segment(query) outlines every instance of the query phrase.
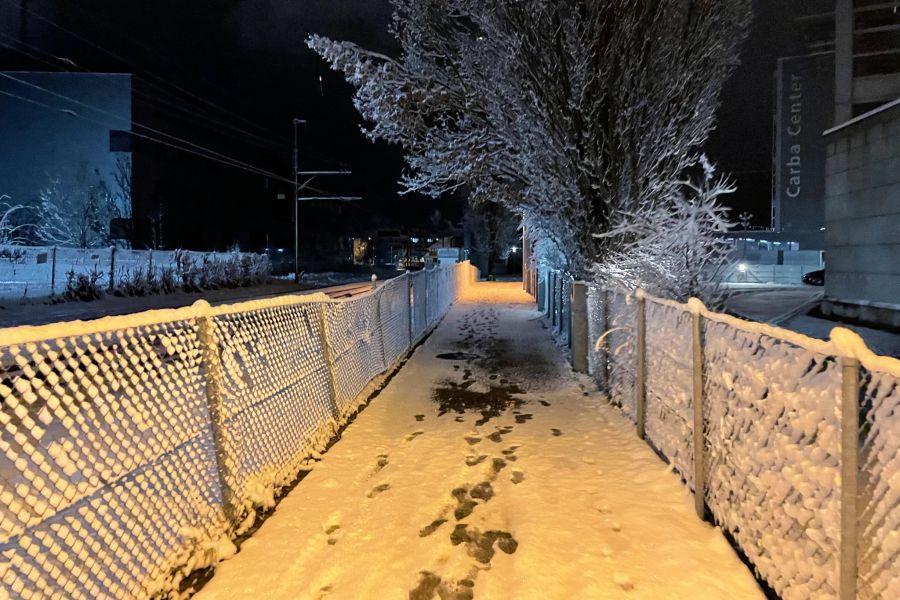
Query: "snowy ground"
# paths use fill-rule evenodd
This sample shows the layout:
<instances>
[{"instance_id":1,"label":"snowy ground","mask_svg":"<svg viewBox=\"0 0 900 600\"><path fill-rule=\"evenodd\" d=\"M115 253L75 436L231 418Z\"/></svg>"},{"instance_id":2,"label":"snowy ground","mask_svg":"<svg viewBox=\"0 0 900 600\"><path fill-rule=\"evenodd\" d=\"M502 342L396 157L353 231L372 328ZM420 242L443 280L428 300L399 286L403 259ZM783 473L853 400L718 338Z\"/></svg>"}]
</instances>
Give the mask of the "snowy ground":
<instances>
[{"instance_id":1,"label":"snowy ground","mask_svg":"<svg viewBox=\"0 0 900 600\"><path fill-rule=\"evenodd\" d=\"M519 283L482 283L453 308L440 327L351 426L312 473L285 498L272 516L232 559L221 564L215 576L196 597L201 600L260 598L380 599L665 598L718 599L763 598L758 586L717 529L696 519L686 489L634 433L633 426L571 373Z\"/></svg>"}]
</instances>

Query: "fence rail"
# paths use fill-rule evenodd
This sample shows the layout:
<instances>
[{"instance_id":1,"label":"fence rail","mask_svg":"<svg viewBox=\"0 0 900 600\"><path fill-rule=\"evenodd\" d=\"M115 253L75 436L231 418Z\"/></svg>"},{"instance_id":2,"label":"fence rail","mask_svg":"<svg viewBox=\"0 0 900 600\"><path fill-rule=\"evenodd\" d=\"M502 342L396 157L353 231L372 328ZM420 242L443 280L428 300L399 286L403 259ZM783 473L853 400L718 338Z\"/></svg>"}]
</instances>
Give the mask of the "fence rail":
<instances>
[{"instance_id":1,"label":"fence rail","mask_svg":"<svg viewBox=\"0 0 900 600\"><path fill-rule=\"evenodd\" d=\"M694 494L696 510L702 519L708 510L717 524L731 535L765 581L785 600L813 598L900 598L900 360L874 355L853 332L836 327L829 341L812 339L798 333L709 311L696 299L684 305L638 292L629 293L576 282L571 287L586 286L586 308L569 310L558 300L560 273L537 269L525 282L558 334L586 337L588 371L635 425L637 433L668 460ZM571 322L583 313L586 323Z\"/></svg>"},{"instance_id":2,"label":"fence rail","mask_svg":"<svg viewBox=\"0 0 900 600\"><path fill-rule=\"evenodd\" d=\"M344 300L333 300L322 294L280 297L215 307L202 301L183 309L154 311L99 320L0 330L0 597L147 598L172 592L187 574L235 551L231 539L251 527L258 509L271 506L278 489L309 468L337 429L368 395L366 391L442 318L463 288L478 275L475 268L465 263L401 276L368 293Z\"/></svg>"}]
</instances>

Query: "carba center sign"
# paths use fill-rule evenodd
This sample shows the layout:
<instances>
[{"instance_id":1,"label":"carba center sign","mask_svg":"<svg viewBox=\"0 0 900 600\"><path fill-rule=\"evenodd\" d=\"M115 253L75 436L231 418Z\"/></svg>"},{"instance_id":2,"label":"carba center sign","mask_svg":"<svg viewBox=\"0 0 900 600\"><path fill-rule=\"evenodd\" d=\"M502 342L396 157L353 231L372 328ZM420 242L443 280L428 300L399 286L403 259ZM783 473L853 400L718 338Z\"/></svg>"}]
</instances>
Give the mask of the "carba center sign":
<instances>
[{"instance_id":1,"label":"carba center sign","mask_svg":"<svg viewBox=\"0 0 900 600\"><path fill-rule=\"evenodd\" d=\"M830 53L810 56L780 58L776 75L775 154L775 183L773 203L773 218L775 231L787 234L806 248L821 247L823 236L821 230L824 220L825 144L822 133L833 125L834 87L833 57Z\"/></svg>"}]
</instances>

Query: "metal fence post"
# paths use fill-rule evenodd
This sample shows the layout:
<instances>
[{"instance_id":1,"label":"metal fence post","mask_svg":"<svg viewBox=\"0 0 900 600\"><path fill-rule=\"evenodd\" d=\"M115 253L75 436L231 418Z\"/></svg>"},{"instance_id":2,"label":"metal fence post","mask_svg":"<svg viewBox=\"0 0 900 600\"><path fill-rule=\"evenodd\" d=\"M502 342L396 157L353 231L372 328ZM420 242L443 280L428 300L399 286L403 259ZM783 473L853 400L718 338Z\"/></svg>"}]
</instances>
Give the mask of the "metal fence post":
<instances>
[{"instance_id":1,"label":"metal fence post","mask_svg":"<svg viewBox=\"0 0 900 600\"><path fill-rule=\"evenodd\" d=\"M381 300L383 295L383 287L381 293L373 288L373 295L376 307L376 334L378 338L382 354L383 371L388 368L386 351L385 346L383 321L382 320ZM373 279L373 281L373 287L375 284Z\"/></svg>"},{"instance_id":2,"label":"metal fence post","mask_svg":"<svg viewBox=\"0 0 900 600\"><path fill-rule=\"evenodd\" d=\"M55 294L56 282L57 251L57 247L53 245L51 253L51 295Z\"/></svg>"},{"instance_id":3,"label":"metal fence post","mask_svg":"<svg viewBox=\"0 0 900 600\"><path fill-rule=\"evenodd\" d=\"M116 247L112 246L110 250L110 265L109 282L108 288L111 292L114 288L115 272L115 267Z\"/></svg>"},{"instance_id":4,"label":"metal fence post","mask_svg":"<svg viewBox=\"0 0 900 600\"><path fill-rule=\"evenodd\" d=\"M859 426L860 362L854 358L842 358L841 418L841 524L839 562L839 590L838 599L843 600L854 600L856 596L857 572L857 547L858 539L857 522Z\"/></svg>"},{"instance_id":5,"label":"metal fence post","mask_svg":"<svg viewBox=\"0 0 900 600\"><path fill-rule=\"evenodd\" d=\"M637 429L638 438L645 439L646 395L646 305L642 290L636 290L637 304L636 343L636 369L635 398Z\"/></svg>"},{"instance_id":6,"label":"metal fence post","mask_svg":"<svg viewBox=\"0 0 900 600\"><path fill-rule=\"evenodd\" d=\"M326 310L327 306L327 302L319 302L317 311L319 319L320 331L320 340L328 374L328 381L332 413L337 422L340 418L340 412L338 408L338 391L334 358L330 342Z\"/></svg>"},{"instance_id":7,"label":"metal fence post","mask_svg":"<svg viewBox=\"0 0 900 600\"><path fill-rule=\"evenodd\" d=\"M406 298L408 307L408 329L409 349L412 349L414 338L414 331L413 327L414 321L414 317L413 313L414 303L413 297L414 289L411 273L408 269L406 272L407 290Z\"/></svg>"},{"instance_id":8,"label":"metal fence post","mask_svg":"<svg viewBox=\"0 0 900 600\"><path fill-rule=\"evenodd\" d=\"M236 524L239 501L235 494L231 484L232 478L227 440L225 433L225 412L223 407L221 359L219 355L214 322L209 315L197 318L198 333L202 354L203 375L205 384L207 405L214 445L218 479L223 497L223 509L227 523L232 526Z\"/></svg>"},{"instance_id":9,"label":"metal fence post","mask_svg":"<svg viewBox=\"0 0 900 600\"><path fill-rule=\"evenodd\" d=\"M692 398L693 420L693 448L694 506L698 517L703 520L705 516L705 493L706 489L705 476L705 450L703 394L704 390L703 363L702 318L700 314L695 312L692 316L692 353L693 357L692 366L693 373Z\"/></svg>"},{"instance_id":10,"label":"metal fence post","mask_svg":"<svg viewBox=\"0 0 900 600\"><path fill-rule=\"evenodd\" d=\"M572 351L573 369L577 372L588 373L588 347L589 343L587 297L587 284L583 282L573 282L571 286L571 316L570 335Z\"/></svg>"},{"instance_id":11,"label":"metal fence post","mask_svg":"<svg viewBox=\"0 0 900 600\"><path fill-rule=\"evenodd\" d=\"M556 272L551 270L549 280L549 289L548 316L550 320L551 327L556 325L556 291L555 287L556 283Z\"/></svg>"}]
</instances>

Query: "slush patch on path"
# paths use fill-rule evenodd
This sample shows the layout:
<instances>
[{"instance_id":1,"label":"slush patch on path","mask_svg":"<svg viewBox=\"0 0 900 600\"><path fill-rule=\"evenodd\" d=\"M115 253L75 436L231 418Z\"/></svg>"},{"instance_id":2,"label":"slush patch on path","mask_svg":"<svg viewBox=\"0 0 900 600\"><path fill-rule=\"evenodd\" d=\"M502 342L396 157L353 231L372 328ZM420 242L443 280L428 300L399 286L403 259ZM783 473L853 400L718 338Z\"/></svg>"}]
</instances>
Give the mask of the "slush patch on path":
<instances>
[{"instance_id":1,"label":"slush patch on path","mask_svg":"<svg viewBox=\"0 0 900 600\"><path fill-rule=\"evenodd\" d=\"M474 391L466 386L447 380L432 391L432 399L439 404L439 416L451 412L462 414L469 412L481 413L482 417L478 424L485 424L489 419L499 416L509 409L523 406L525 401L514 396L524 391L514 384L500 385L491 385L487 391L483 392Z\"/></svg>"}]
</instances>

